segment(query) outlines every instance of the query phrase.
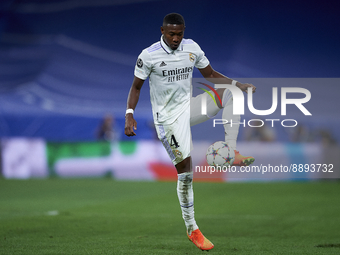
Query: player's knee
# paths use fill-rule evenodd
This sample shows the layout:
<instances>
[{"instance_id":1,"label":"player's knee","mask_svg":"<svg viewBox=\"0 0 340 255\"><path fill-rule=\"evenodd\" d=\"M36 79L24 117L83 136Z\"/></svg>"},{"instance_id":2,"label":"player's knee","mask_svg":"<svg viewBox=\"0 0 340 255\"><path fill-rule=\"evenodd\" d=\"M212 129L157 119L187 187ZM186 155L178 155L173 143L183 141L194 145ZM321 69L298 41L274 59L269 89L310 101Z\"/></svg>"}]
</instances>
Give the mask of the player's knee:
<instances>
[{"instance_id":1,"label":"player's knee","mask_svg":"<svg viewBox=\"0 0 340 255\"><path fill-rule=\"evenodd\" d=\"M226 88L220 88L216 90L217 93L219 97L218 99L217 95L215 95L216 101L218 107L221 108L224 106L222 104L223 100L223 96L225 89Z\"/></svg>"},{"instance_id":2,"label":"player's knee","mask_svg":"<svg viewBox=\"0 0 340 255\"><path fill-rule=\"evenodd\" d=\"M175 165L178 175L179 174L187 172L191 172L191 157L188 157L186 158L182 161L179 163Z\"/></svg>"},{"instance_id":3,"label":"player's knee","mask_svg":"<svg viewBox=\"0 0 340 255\"><path fill-rule=\"evenodd\" d=\"M232 103L233 99L233 95L229 89L225 88L220 88L216 90L216 91L219 96L221 100L216 100L218 107L221 108L225 107L228 104ZM222 105L221 103L222 101Z\"/></svg>"}]
</instances>

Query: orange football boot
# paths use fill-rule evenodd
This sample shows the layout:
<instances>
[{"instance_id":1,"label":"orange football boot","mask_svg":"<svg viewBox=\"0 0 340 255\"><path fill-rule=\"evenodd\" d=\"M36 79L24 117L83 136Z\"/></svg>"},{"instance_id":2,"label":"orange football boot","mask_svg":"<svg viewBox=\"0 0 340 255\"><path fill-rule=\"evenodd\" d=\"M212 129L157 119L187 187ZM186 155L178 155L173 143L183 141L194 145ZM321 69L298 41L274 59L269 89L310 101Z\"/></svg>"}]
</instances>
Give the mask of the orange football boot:
<instances>
[{"instance_id":1,"label":"orange football boot","mask_svg":"<svg viewBox=\"0 0 340 255\"><path fill-rule=\"evenodd\" d=\"M191 235L189 236L188 232L187 235L190 241L192 241L197 247L203 251L204 250L211 250L214 246L201 232L199 229L195 229L197 230L192 231Z\"/></svg>"},{"instance_id":2,"label":"orange football boot","mask_svg":"<svg viewBox=\"0 0 340 255\"><path fill-rule=\"evenodd\" d=\"M255 161L254 157L248 156L244 156L239 153L239 151L234 150L235 154L235 159L232 165L235 166L247 166L251 164Z\"/></svg>"}]
</instances>

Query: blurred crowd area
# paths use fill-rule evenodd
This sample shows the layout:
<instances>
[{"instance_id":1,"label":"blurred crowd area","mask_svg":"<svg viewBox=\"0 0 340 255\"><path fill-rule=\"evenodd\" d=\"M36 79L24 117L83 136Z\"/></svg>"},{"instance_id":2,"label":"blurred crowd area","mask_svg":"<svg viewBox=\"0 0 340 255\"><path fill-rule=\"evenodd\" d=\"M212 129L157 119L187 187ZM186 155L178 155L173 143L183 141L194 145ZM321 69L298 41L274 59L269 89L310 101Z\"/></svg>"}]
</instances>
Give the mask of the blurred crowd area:
<instances>
[{"instance_id":1,"label":"blurred crowd area","mask_svg":"<svg viewBox=\"0 0 340 255\"><path fill-rule=\"evenodd\" d=\"M97 127L92 130L93 140L89 141L49 141L38 138L0 138L0 172L7 178L27 178L57 176L63 177L102 176L109 176L125 179L146 179L150 180L174 177L175 172L162 144L158 139L152 120L147 121L135 132L145 132L150 134L149 139L129 139L124 134L124 126L117 125L114 115L106 114L98 123ZM333 169L331 173L317 173L317 178L324 178L328 180L336 180L340 178L340 146L331 131L324 129L313 129L301 124L293 128L285 128L279 131L286 134L277 134L277 129L265 125L261 126L262 121L257 124L253 121L252 126L258 125L262 127L240 127L240 132L238 138L238 150L247 155L253 155L256 159L255 165L265 164L278 165L301 164L305 165L318 164L325 164ZM214 134L217 136L204 136L204 131L199 133L198 139L194 139L193 162L197 165L206 165L205 154L208 146L223 137L223 128ZM282 176L278 177L274 175L272 178L281 180L285 178L296 179L291 176ZM298 179L315 179L315 177L299 176ZM253 176L247 176L247 180L252 180ZM283 141L282 137L289 137Z\"/></svg>"}]
</instances>

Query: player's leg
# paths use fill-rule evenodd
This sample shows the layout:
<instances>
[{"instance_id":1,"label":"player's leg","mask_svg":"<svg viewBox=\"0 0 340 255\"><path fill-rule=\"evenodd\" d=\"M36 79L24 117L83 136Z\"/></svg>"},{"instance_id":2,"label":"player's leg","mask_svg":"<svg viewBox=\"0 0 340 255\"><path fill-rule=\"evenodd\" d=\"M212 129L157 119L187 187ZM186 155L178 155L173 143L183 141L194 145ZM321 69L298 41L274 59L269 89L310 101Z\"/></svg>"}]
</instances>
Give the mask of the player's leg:
<instances>
[{"instance_id":1,"label":"player's leg","mask_svg":"<svg viewBox=\"0 0 340 255\"><path fill-rule=\"evenodd\" d=\"M191 133L189 119L189 110L184 113L171 125L156 125L156 129L159 137L167 151L177 171L178 176L177 185L177 193L183 217L186 227L189 239L194 242L197 247L201 249L208 250L213 248L213 244L203 236L198 227L195 220L194 213L193 177L192 166L190 154L192 144L191 137Z\"/></svg>"},{"instance_id":2,"label":"player's leg","mask_svg":"<svg viewBox=\"0 0 340 255\"><path fill-rule=\"evenodd\" d=\"M205 92L201 94L196 97L191 99L190 112L191 110L190 121L191 126L199 124L213 117L223 108L222 117L223 119L228 120L228 124L224 124L225 134L225 140L231 147L236 148L236 142L238 134L240 118L240 115L233 115L233 111L232 94L229 89L225 89L221 88L216 90L220 97L222 102L222 106L216 96L215 94L216 99L215 101ZM206 108L207 114L202 114L201 111L202 106L205 102L206 100Z\"/></svg>"},{"instance_id":3,"label":"player's leg","mask_svg":"<svg viewBox=\"0 0 340 255\"><path fill-rule=\"evenodd\" d=\"M216 103L214 101L205 91L206 95L201 94L196 97L191 99L191 114L190 118L191 122L191 126L196 125L205 121L213 117L217 114L220 109L223 109L222 114L222 119L227 120L227 124L224 124L225 136L225 140L235 151L235 159L233 165L238 166L242 166L249 165L254 162L254 158L241 155L236 149L237 145L237 138L239 130L240 122L240 115L233 115L233 97L231 91L228 89L221 88L216 90L220 97L222 102L222 106L215 95ZM201 112L201 108L203 103L203 98L205 98L207 107L206 108L207 113L205 116Z\"/></svg>"},{"instance_id":4,"label":"player's leg","mask_svg":"<svg viewBox=\"0 0 340 255\"><path fill-rule=\"evenodd\" d=\"M194 207L193 184L193 177L191 157L188 157L181 162L175 165L178 174L177 187L177 193L182 212L182 215L188 232L190 235L192 231L198 229L195 219L194 214Z\"/></svg>"},{"instance_id":5,"label":"player's leg","mask_svg":"<svg viewBox=\"0 0 340 255\"><path fill-rule=\"evenodd\" d=\"M190 233L198 228L194 218L193 193L192 181L193 177L191 159L190 153L191 149L191 132L189 122L189 109L179 116L177 120L170 125L156 125L156 129L159 137L167 151L177 171L178 176L177 187L177 192L181 208L184 221L188 232Z\"/></svg>"},{"instance_id":6,"label":"player's leg","mask_svg":"<svg viewBox=\"0 0 340 255\"><path fill-rule=\"evenodd\" d=\"M237 139L239 131L240 123L240 115L233 114L233 98L232 94L229 89L218 89L217 91L222 99L222 104L223 108L222 115L222 119L227 120L227 124L224 124L225 136L225 141L234 149L235 153L235 158L232 166L246 166L251 164L255 161L254 157L241 155L237 149Z\"/></svg>"},{"instance_id":7,"label":"player's leg","mask_svg":"<svg viewBox=\"0 0 340 255\"><path fill-rule=\"evenodd\" d=\"M199 249L204 250L211 250L214 246L201 232L198 227L195 220L194 213L194 205L193 182L193 177L191 157L188 157L181 162L175 165L176 169L178 173L177 190L178 197L182 212L182 214L187 230L187 235L190 241L192 241Z\"/></svg>"},{"instance_id":8,"label":"player's leg","mask_svg":"<svg viewBox=\"0 0 340 255\"><path fill-rule=\"evenodd\" d=\"M228 89L217 89L217 93L219 94L222 99L222 108L223 106L222 115L222 119L229 121L227 123L222 126L224 126L225 134L225 140L232 148L236 149L237 145L237 138L239 130L240 122L240 115L234 115L233 112L233 97L231 91Z\"/></svg>"}]
</instances>

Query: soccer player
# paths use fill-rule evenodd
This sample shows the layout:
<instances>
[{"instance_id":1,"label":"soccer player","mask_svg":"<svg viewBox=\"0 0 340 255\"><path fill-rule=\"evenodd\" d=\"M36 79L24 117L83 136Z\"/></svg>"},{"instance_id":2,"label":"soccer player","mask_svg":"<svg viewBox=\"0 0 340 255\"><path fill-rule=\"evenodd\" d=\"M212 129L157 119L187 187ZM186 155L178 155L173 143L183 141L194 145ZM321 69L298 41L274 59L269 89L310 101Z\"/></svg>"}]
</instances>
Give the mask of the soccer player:
<instances>
[{"instance_id":1,"label":"soccer player","mask_svg":"<svg viewBox=\"0 0 340 255\"><path fill-rule=\"evenodd\" d=\"M191 99L191 80L194 67L198 68L204 78L218 84L233 84L245 92L249 86L255 92L256 87L251 84L243 84L235 81L219 73L213 69L205 55L197 43L190 39L184 39L185 22L183 17L176 13L170 13L164 17L163 24L161 30L162 35L160 40L142 51L137 60L134 73L134 77L127 101L127 108L125 118L125 135L130 136L136 136L137 124L133 116L134 110L137 104L142 86L145 80L149 77L150 95L154 121L158 136L168 153L177 171L178 176L177 187L177 193L189 239L201 250L211 250L214 246L200 231L194 218L193 193L192 181L193 177L192 166L190 154L192 143L190 126L201 123L216 115L220 109L223 109L222 115L223 119L232 120L233 125L224 124L226 142L235 150L239 126L233 123L239 123L240 116L233 115L232 94L228 89L216 89L221 101L217 100L217 107L210 97L204 97L207 102L207 115L201 115L202 94ZM249 165L254 161L254 157L244 157L236 150L234 165Z\"/></svg>"}]
</instances>

